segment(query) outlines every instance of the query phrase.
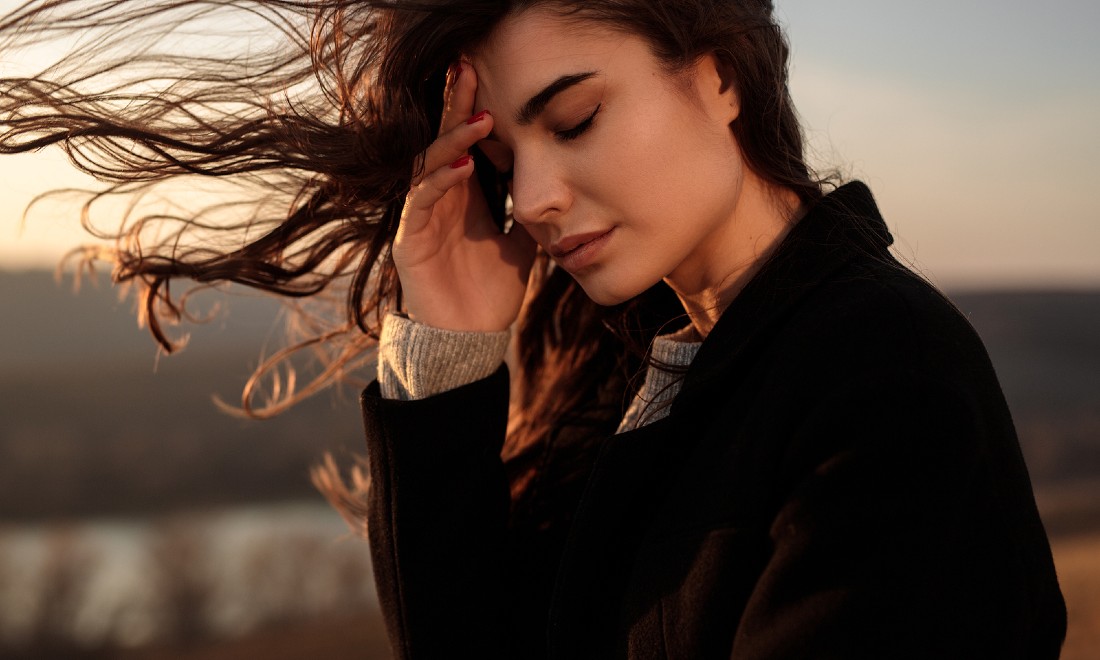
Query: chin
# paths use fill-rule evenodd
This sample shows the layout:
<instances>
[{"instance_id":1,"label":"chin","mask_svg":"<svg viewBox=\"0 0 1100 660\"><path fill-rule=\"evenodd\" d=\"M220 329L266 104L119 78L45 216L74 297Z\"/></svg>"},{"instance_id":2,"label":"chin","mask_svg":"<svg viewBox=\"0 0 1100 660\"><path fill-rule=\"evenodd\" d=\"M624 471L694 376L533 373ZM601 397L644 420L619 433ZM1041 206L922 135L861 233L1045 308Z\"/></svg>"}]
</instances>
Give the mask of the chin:
<instances>
[{"instance_id":1,"label":"chin","mask_svg":"<svg viewBox=\"0 0 1100 660\"><path fill-rule=\"evenodd\" d=\"M580 276L574 276L588 297L598 305L608 307L624 303L648 290L652 284L648 286L612 286L605 282L601 282L600 278Z\"/></svg>"}]
</instances>

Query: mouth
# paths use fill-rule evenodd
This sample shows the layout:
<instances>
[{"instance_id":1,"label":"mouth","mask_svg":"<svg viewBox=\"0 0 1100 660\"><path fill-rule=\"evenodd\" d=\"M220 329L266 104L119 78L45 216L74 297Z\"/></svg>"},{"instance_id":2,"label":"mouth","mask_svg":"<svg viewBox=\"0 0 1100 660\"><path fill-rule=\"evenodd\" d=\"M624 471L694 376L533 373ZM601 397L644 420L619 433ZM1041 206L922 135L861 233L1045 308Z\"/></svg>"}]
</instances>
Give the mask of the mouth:
<instances>
[{"instance_id":1,"label":"mouth","mask_svg":"<svg viewBox=\"0 0 1100 660\"><path fill-rule=\"evenodd\" d=\"M610 238L614 230L613 229L570 235L551 245L548 250L557 263L570 272L576 271L593 262L598 253Z\"/></svg>"},{"instance_id":2,"label":"mouth","mask_svg":"<svg viewBox=\"0 0 1100 660\"><path fill-rule=\"evenodd\" d=\"M551 245L548 250L552 257L556 258L561 258L580 249L586 245L609 234L611 230L590 232L580 234L570 235Z\"/></svg>"}]
</instances>

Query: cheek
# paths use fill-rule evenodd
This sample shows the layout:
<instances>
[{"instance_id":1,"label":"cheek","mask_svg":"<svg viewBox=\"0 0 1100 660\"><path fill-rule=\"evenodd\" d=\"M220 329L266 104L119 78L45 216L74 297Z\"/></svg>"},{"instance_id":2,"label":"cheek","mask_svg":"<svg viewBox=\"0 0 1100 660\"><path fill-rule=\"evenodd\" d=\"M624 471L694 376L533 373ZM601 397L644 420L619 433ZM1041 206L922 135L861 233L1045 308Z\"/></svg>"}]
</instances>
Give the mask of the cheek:
<instances>
[{"instance_id":1,"label":"cheek","mask_svg":"<svg viewBox=\"0 0 1100 660\"><path fill-rule=\"evenodd\" d=\"M716 215L724 215L732 211L729 205L731 191L737 188L742 175L740 155L731 132L691 122L697 117L690 109L672 108L662 115L663 121L635 121L622 139L619 157L612 168L620 189L634 191L635 206L650 217L663 218L666 222L676 217L686 224L706 223Z\"/></svg>"},{"instance_id":2,"label":"cheek","mask_svg":"<svg viewBox=\"0 0 1100 660\"><path fill-rule=\"evenodd\" d=\"M673 133L650 115L639 113L621 113L612 120L608 120L575 163L576 185L589 196L638 221L637 212L659 213L674 205L674 198L679 192L669 188L670 162L676 159L677 142Z\"/></svg>"},{"instance_id":3,"label":"cheek","mask_svg":"<svg viewBox=\"0 0 1100 660\"><path fill-rule=\"evenodd\" d=\"M617 171L628 171L634 179L645 179L660 171L669 151L674 148L675 142L671 129L662 118L661 113L640 113L636 115L630 115L614 133L612 149L617 153Z\"/></svg>"}]
</instances>

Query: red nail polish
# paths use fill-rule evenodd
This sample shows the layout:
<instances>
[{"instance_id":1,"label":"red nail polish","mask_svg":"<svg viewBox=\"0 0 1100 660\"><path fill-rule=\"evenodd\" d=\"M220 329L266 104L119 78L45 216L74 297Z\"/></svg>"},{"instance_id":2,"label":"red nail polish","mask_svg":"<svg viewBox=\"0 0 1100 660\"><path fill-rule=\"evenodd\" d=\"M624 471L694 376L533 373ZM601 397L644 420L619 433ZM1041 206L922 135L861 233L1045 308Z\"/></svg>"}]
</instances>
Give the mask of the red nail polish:
<instances>
[{"instance_id":1,"label":"red nail polish","mask_svg":"<svg viewBox=\"0 0 1100 660\"><path fill-rule=\"evenodd\" d=\"M468 154L462 156L449 165L451 169L458 169L464 166L469 163L472 157Z\"/></svg>"},{"instance_id":2,"label":"red nail polish","mask_svg":"<svg viewBox=\"0 0 1100 660\"><path fill-rule=\"evenodd\" d=\"M483 120L486 116L491 114L489 110L486 109L472 116L466 120L466 124L473 124Z\"/></svg>"}]
</instances>

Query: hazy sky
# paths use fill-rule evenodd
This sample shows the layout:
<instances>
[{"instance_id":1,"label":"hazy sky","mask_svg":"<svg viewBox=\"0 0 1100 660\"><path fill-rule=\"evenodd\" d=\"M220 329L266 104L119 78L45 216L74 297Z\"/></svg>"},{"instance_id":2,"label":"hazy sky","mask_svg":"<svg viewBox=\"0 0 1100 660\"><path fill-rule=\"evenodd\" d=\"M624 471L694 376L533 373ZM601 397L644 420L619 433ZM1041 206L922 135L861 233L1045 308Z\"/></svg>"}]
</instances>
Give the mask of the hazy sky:
<instances>
[{"instance_id":1,"label":"hazy sky","mask_svg":"<svg viewBox=\"0 0 1100 660\"><path fill-rule=\"evenodd\" d=\"M1036 2L995 1L899 3L864 0L779 0L777 11L792 41L792 90L816 155L814 162L869 182L898 241L898 253L945 287L1100 285L1100 40L1095 37L1100 21L1100 3L1059 0ZM57 153L0 158L0 269L53 264L61 253L84 240L74 219L39 213L20 235L19 212L35 192L80 182Z\"/></svg>"}]
</instances>

